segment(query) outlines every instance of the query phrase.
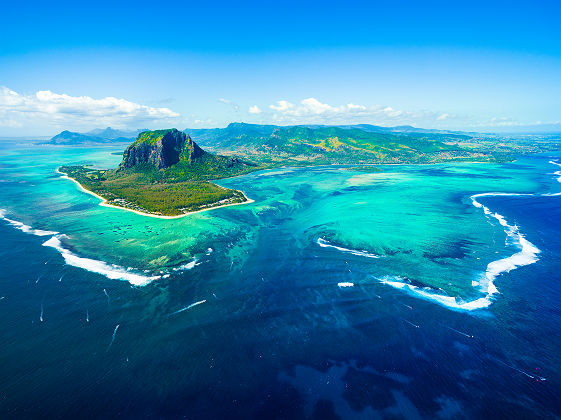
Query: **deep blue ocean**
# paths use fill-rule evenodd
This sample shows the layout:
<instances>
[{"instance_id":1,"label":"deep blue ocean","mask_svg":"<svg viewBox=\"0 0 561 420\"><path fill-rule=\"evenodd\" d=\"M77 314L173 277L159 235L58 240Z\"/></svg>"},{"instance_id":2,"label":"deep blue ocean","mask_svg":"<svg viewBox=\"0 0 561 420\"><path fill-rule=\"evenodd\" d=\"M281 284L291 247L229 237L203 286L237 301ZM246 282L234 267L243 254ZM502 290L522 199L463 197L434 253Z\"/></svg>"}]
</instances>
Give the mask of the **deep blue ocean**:
<instances>
[{"instance_id":1,"label":"deep blue ocean","mask_svg":"<svg viewBox=\"0 0 561 420\"><path fill-rule=\"evenodd\" d=\"M536 419L561 418L561 196L484 196L478 200L520 228L527 239L541 250L538 262L508 272L499 282L500 295L489 308L475 313L456 311L379 284L374 291L358 284L367 274L357 262L352 271L345 268L354 256L334 252L322 254L316 244L302 246L283 223L297 216L290 212L276 214L260 232L250 258L232 275L232 266L221 264L211 254L204 266L141 288L66 264L59 251L43 245L45 238L25 233L0 220L0 418L145 418L234 419L429 418L456 419L463 418ZM173 313L166 308L182 308L181 302L194 302L203 294L207 301L188 311ZM353 288L330 287L318 279L356 282ZM550 157L527 158L546 162Z\"/></svg>"}]
</instances>

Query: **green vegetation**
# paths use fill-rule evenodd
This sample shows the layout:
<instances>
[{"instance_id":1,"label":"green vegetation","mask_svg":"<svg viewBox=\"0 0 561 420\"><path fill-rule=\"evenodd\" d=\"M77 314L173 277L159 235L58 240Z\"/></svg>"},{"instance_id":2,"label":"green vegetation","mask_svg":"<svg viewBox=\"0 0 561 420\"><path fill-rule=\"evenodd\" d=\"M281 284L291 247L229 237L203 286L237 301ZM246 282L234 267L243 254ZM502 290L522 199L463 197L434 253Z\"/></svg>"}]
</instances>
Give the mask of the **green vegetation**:
<instances>
[{"instance_id":1,"label":"green vegetation","mask_svg":"<svg viewBox=\"0 0 561 420\"><path fill-rule=\"evenodd\" d=\"M342 127L308 126L281 127L234 123L222 129L187 130L208 149L224 154L235 153L267 166L293 165L349 164L353 165L372 164L398 164L402 163L421 164L455 161L500 162L513 160L517 155L561 148L559 140L555 144L544 142L539 144L487 135L416 129L408 126L398 127L380 127L369 125L348 126Z\"/></svg>"},{"instance_id":2,"label":"green vegetation","mask_svg":"<svg viewBox=\"0 0 561 420\"><path fill-rule=\"evenodd\" d=\"M59 169L88 189L106 199L110 204L152 214L171 216L218 206L246 202L247 198L239 191L223 188L213 184L212 180L241 175L256 170L278 166L319 165L343 164L353 166L349 169L370 172L380 171L373 164L422 164L455 161L501 162L514 160L517 155L561 149L561 138L548 136L513 138L417 129L408 126L387 128L367 125L340 127L282 127L234 123L223 129L189 130L209 149L222 155L206 152L186 134L175 129L142 132L124 151L122 163L114 170L95 170L87 167L69 166Z\"/></svg>"},{"instance_id":3,"label":"green vegetation","mask_svg":"<svg viewBox=\"0 0 561 420\"><path fill-rule=\"evenodd\" d=\"M154 215L173 216L223 205L229 205L248 201L241 191L223 188L209 181L239 175L261 168L257 165L234 158L215 155L204 151L185 134L174 129L140 133L135 142L125 150L123 160L116 170L97 170L82 166L62 166L59 170L75 180L88 190L104 198L109 204Z\"/></svg>"}]
</instances>

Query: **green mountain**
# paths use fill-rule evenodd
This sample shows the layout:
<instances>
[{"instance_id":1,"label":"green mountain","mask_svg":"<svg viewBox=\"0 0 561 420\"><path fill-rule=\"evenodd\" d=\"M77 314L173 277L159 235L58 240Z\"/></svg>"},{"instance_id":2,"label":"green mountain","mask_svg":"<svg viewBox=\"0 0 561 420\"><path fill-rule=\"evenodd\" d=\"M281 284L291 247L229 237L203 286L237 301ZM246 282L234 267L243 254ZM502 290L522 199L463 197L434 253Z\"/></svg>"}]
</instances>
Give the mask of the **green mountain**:
<instances>
[{"instance_id":1,"label":"green mountain","mask_svg":"<svg viewBox=\"0 0 561 420\"><path fill-rule=\"evenodd\" d=\"M409 126L395 127L381 127L369 125L347 126L301 126L281 127L234 123L223 129L191 130L193 137L207 148L224 153L235 152L251 159L267 164L358 164L399 163L430 163L454 160L496 160L497 157L469 145L465 147L460 143L472 140L472 136L466 134L418 129Z\"/></svg>"},{"instance_id":2,"label":"green mountain","mask_svg":"<svg viewBox=\"0 0 561 420\"><path fill-rule=\"evenodd\" d=\"M231 123L225 128L199 129L185 129L184 131L190 135L200 144L204 147L211 148L219 148L225 150L232 150L236 148L251 146L255 146L256 144L270 136L279 127L272 125L262 125L242 123Z\"/></svg>"},{"instance_id":3,"label":"green mountain","mask_svg":"<svg viewBox=\"0 0 561 420\"><path fill-rule=\"evenodd\" d=\"M209 181L244 174L258 169L258 165L233 157L220 156L204 151L186 134L175 129L141 132L137 138L125 151L120 165L115 170L95 170L81 166L72 166L60 167L59 171L78 181L83 187L107 200L109 204L145 213L157 215L173 216L223 205L239 204L248 201L243 192L224 188Z\"/></svg>"},{"instance_id":4,"label":"green mountain","mask_svg":"<svg viewBox=\"0 0 561 420\"><path fill-rule=\"evenodd\" d=\"M61 145L69 145L92 144L100 144L122 142L130 142L130 140L134 138L134 134L129 137L123 136L118 132L109 128L102 130L94 130L94 132L86 133L71 132L67 130L65 130L50 139L46 144Z\"/></svg>"},{"instance_id":5,"label":"green mountain","mask_svg":"<svg viewBox=\"0 0 561 420\"><path fill-rule=\"evenodd\" d=\"M121 138L134 139L139 133L150 130L146 129L140 129L129 131L131 130L123 130L115 129L108 127L104 129L95 129L90 131L84 134L99 137L105 139L111 140Z\"/></svg>"}]
</instances>

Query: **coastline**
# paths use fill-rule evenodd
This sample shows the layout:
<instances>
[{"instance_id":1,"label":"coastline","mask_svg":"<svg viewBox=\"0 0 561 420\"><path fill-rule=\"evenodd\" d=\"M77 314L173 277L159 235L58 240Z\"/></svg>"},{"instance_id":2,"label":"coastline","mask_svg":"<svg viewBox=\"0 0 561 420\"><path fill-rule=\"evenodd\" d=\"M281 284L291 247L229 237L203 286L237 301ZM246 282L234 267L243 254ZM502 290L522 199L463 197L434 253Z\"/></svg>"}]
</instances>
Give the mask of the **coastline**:
<instances>
[{"instance_id":1,"label":"coastline","mask_svg":"<svg viewBox=\"0 0 561 420\"><path fill-rule=\"evenodd\" d=\"M105 198L85 188L76 180L59 171L58 166L56 172L60 174L62 179L70 180L76 184L80 190L93 196L101 200L100 206L124 210L143 216L164 219L177 219L194 214L216 209L231 206L247 204L255 202L254 200L249 198L243 191L238 190L244 197L246 201L239 203L226 204L185 213L180 215L170 216L159 215L147 213L127 208L109 204ZM416 165L435 165L452 162L465 163L469 164L474 163L482 164L489 163L497 163L499 162L479 161L452 161L448 162L416 163L391 163L369 164L364 164L364 166L393 166ZM252 173L270 169L295 168L306 168L329 167L342 168L353 165L349 164L325 164L315 165L284 165L276 167L258 169ZM214 185L224 189L227 188L215 183ZM225 179L234 177L222 178Z\"/></svg>"},{"instance_id":2,"label":"coastline","mask_svg":"<svg viewBox=\"0 0 561 420\"><path fill-rule=\"evenodd\" d=\"M231 206L247 204L253 203L255 201L247 197L244 192L238 190L244 197L246 201L239 203L234 203L211 207L195 211L184 213L180 215L170 216L159 215L147 213L123 207L113 205L108 203L108 200L101 196L83 187L78 181L59 171L57 166L56 172L62 175L60 179L66 179L72 181L78 186L80 190L93 196L101 200L99 204L100 206L118 209L128 211L143 216L164 219L177 219L194 214L216 209ZM221 188L225 188L224 187L217 185Z\"/></svg>"}]
</instances>

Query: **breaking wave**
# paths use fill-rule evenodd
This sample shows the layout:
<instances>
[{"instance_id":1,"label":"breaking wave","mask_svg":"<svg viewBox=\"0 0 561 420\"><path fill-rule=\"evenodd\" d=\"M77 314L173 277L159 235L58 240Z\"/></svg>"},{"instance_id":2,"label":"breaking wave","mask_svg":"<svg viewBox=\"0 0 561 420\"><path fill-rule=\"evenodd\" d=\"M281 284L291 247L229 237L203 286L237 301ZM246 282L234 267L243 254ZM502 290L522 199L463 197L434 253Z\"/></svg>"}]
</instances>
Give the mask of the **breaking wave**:
<instances>
[{"instance_id":1,"label":"breaking wave","mask_svg":"<svg viewBox=\"0 0 561 420\"><path fill-rule=\"evenodd\" d=\"M26 233L41 237L46 236L51 236L51 238L44 242L43 246L51 247L57 250L61 254L64 259L66 264L70 265L103 275L110 279L115 279L127 281L133 285L138 286L144 286L154 280L161 278L161 276L151 276L135 273L133 268L127 268L97 260L78 256L64 247L61 240L67 236L54 231L35 229L18 221L7 218L5 210L0 209L0 217L14 227Z\"/></svg>"},{"instance_id":2,"label":"breaking wave","mask_svg":"<svg viewBox=\"0 0 561 420\"><path fill-rule=\"evenodd\" d=\"M370 258L380 258L380 255L373 254L368 252L364 250L358 250L350 249L334 245L322 238L317 238L317 244L322 247L327 248L333 248L338 250L342 252L346 252L355 255Z\"/></svg>"},{"instance_id":3,"label":"breaking wave","mask_svg":"<svg viewBox=\"0 0 561 420\"><path fill-rule=\"evenodd\" d=\"M511 239L514 246L518 248L517 252L508 257L493 261L488 264L485 272L478 281L472 281L472 287L478 287L483 296L477 299L466 301L458 297L443 294L441 289L417 286L410 283L405 279L398 276L377 278L380 282L418 297L435 302L448 308L456 310L469 311L486 308L492 304L494 295L499 292L494 282L501 274L509 272L517 268L533 264L539 260L538 255L541 251L520 232L518 226L509 224L507 220L501 214L492 211L476 199L483 197L500 196L554 196L561 195L561 193L531 194L523 193L504 193L493 192L472 195L470 198L473 206L482 210L486 217L495 218L502 227L507 237ZM356 255L364 255L365 251L355 251L333 245L320 237L317 241L320 246L334 248L344 252L350 252ZM561 182L561 170L554 173L559 177L556 181ZM554 161L548 162L561 167L561 163Z\"/></svg>"},{"instance_id":4,"label":"breaking wave","mask_svg":"<svg viewBox=\"0 0 561 420\"><path fill-rule=\"evenodd\" d=\"M161 276L148 276L135 273L129 267L128 269L120 266L93 259L81 257L75 254L63 247L60 239L65 237L65 235L57 235L52 237L42 245L51 247L59 251L67 264L103 275L110 279L124 280L136 286L142 286L146 285L152 281L161 278Z\"/></svg>"},{"instance_id":5,"label":"breaking wave","mask_svg":"<svg viewBox=\"0 0 561 420\"><path fill-rule=\"evenodd\" d=\"M443 294L440 290L429 287L420 287L411 284L401 277L385 277L377 279L382 283L409 293L414 296L435 302L451 309L470 311L489 307L493 301L493 295L499 293L494 281L498 276L520 267L532 264L538 261L540 250L523 236L516 225L510 225L502 215L492 211L487 207L477 201L477 198L489 196L510 196L531 195L533 194L485 193L471 196L472 204L477 208L482 209L485 215L496 219L503 228L506 234L520 250L508 257L493 261L488 264L485 273L479 281L472 282L473 287L478 287L484 296L467 302L460 298Z\"/></svg>"}]
</instances>

